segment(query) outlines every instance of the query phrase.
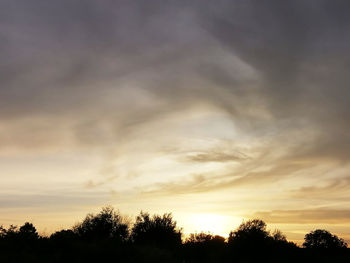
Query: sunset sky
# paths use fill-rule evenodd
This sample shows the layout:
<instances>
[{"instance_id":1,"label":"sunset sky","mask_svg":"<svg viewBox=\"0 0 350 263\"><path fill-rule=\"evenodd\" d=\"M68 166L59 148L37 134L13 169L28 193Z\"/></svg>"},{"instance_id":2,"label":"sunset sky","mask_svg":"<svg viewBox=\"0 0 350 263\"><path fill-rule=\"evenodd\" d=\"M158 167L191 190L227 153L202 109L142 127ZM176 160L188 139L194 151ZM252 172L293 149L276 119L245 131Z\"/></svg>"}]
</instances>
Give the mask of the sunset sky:
<instances>
[{"instance_id":1,"label":"sunset sky","mask_svg":"<svg viewBox=\"0 0 350 263\"><path fill-rule=\"evenodd\" d=\"M42 234L70 227L90 212L98 212L102 206L112 205L122 213L134 217L142 210L154 213L172 212L183 232L208 231L225 236L245 219L258 218L265 220L270 229L279 228L292 240L300 242L306 233L317 228L325 228L350 242L350 120L349 116L350 94L350 1L296 0L291 1L207 0L1 0L0 8L0 225L19 224L31 220Z\"/></svg>"}]
</instances>

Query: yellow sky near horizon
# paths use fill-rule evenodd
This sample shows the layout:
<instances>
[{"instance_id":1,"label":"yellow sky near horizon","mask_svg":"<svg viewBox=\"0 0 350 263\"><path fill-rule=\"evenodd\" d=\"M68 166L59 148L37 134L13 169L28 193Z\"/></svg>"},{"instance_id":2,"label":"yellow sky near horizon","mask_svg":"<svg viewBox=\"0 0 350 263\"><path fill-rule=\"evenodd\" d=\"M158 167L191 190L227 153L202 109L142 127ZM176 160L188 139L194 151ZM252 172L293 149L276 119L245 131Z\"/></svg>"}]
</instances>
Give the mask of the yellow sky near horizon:
<instances>
[{"instance_id":1,"label":"yellow sky near horizon","mask_svg":"<svg viewBox=\"0 0 350 263\"><path fill-rule=\"evenodd\" d=\"M153 128L149 122L146 127L127 135L130 139L115 145L106 146L107 150L96 149L92 152L76 151L74 144L52 152L38 148L29 152L17 152L16 157L0 158L3 164L2 171L13 175L2 181L2 224L21 224L25 221L32 221L42 233L50 233L62 228L69 228L82 219L88 212L97 212L102 206L112 205L122 213L134 218L141 210L157 214L171 212L185 233L202 232L209 232L227 237L244 219L259 218L266 220L270 229L280 228L290 240L301 244L306 233L317 228L325 228L333 231L348 240L349 224L346 217L342 219L341 203L332 203L332 208L327 208L323 198L313 186L319 178L305 178L305 174L311 172L324 175L325 180L329 175L329 169L335 166L333 162L316 165L318 160L289 160L285 156L291 146L285 138L277 138L285 141L283 147L273 146L274 152L266 151L268 145L277 143L269 138L256 140L240 132L228 115L201 107L171 116L164 120L162 125L156 122ZM340 215L336 220L326 218L333 212ZM150 134L149 140L146 130L157 130L157 136ZM305 192L314 198L305 203ZM347 170L342 168L337 171L340 178ZM330 194L336 196L342 193L338 191ZM319 184L318 188L327 187ZM170 139L175 143L169 144Z\"/></svg>"}]
</instances>

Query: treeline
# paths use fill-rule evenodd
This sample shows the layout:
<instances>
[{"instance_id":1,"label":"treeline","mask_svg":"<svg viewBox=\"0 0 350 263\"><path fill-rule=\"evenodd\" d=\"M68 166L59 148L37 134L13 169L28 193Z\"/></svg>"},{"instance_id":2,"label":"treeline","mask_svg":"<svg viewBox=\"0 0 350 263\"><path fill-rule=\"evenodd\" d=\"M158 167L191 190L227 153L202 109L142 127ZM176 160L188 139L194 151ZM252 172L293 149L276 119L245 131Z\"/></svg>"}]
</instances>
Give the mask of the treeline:
<instances>
[{"instance_id":1,"label":"treeline","mask_svg":"<svg viewBox=\"0 0 350 263\"><path fill-rule=\"evenodd\" d=\"M305 241L302 247L298 247L295 243L288 241L281 231L277 230L273 232L268 231L264 221L257 219L244 222L235 230L230 233L227 239L220 236L203 233L192 234L185 239L181 230L173 219L171 214L157 215L152 215L142 212L138 215L134 224L132 224L111 207L105 207L97 214L88 214L83 221L68 229L57 231L48 237L40 236L34 225L28 222L19 227L12 225L8 228L0 227L0 262L143 262L297 262L350 262L350 253L344 240L325 230L315 230L305 235Z\"/></svg>"}]
</instances>

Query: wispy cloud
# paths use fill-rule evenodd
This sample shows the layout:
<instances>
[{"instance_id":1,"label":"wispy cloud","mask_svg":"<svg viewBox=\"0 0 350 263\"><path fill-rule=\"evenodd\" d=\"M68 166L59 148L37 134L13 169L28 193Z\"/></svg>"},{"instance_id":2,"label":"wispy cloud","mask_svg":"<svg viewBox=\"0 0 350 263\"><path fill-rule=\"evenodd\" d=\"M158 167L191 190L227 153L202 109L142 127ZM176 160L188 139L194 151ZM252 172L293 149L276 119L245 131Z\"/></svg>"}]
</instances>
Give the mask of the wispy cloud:
<instances>
[{"instance_id":1,"label":"wispy cloud","mask_svg":"<svg viewBox=\"0 0 350 263\"><path fill-rule=\"evenodd\" d=\"M344 209L318 208L320 209L291 210L277 210L262 212L257 212L251 215L247 215L247 217L256 217L265 220L270 223L287 224L321 224L319 223L328 224L348 224L350 217L350 210Z\"/></svg>"},{"instance_id":2,"label":"wispy cloud","mask_svg":"<svg viewBox=\"0 0 350 263\"><path fill-rule=\"evenodd\" d=\"M210 152L206 152L194 153L186 155L186 160L192 162L224 162L241 161L247 158L248 157L243 154L238 152L239 153L231 153L215 151L216 150Z\"/></svg>"}]
</instances>

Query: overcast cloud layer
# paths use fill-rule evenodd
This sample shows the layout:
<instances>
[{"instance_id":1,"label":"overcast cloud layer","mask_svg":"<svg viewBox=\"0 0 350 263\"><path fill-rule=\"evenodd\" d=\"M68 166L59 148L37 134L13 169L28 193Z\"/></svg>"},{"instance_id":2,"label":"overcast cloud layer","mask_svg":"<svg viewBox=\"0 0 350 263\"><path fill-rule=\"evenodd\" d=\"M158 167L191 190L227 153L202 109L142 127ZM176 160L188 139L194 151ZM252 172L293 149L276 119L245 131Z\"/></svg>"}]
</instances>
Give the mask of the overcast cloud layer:
<instances>
[{"instance_id":1,"label":"overcast cloud layer","mask_svg":"<svg viewBox=\"0 0 350 263\"><path fill-rule=\"evenodd\" d=\"M1 186L0 209L5 224L21 218L18 213L28 214L26 209L32 208L33 220L46 226L53 225L52 205L65 212L79 208L82 214L107 203L133 214L142 209L157 212L173 211L185 228L191 213L210 213L242 217L259 216L274 224L340 224L339 233L348 233L350 181L349 172L350 140L348 111L350 100L350 59L348 49L350 45L350 1L163 1L104 1L82 0L38 1L2 0L0 4L0 171ZM60 213L56 218L71 218ZM43 213L51 219L41 220Z\"/></svg>"}]
</instances>

